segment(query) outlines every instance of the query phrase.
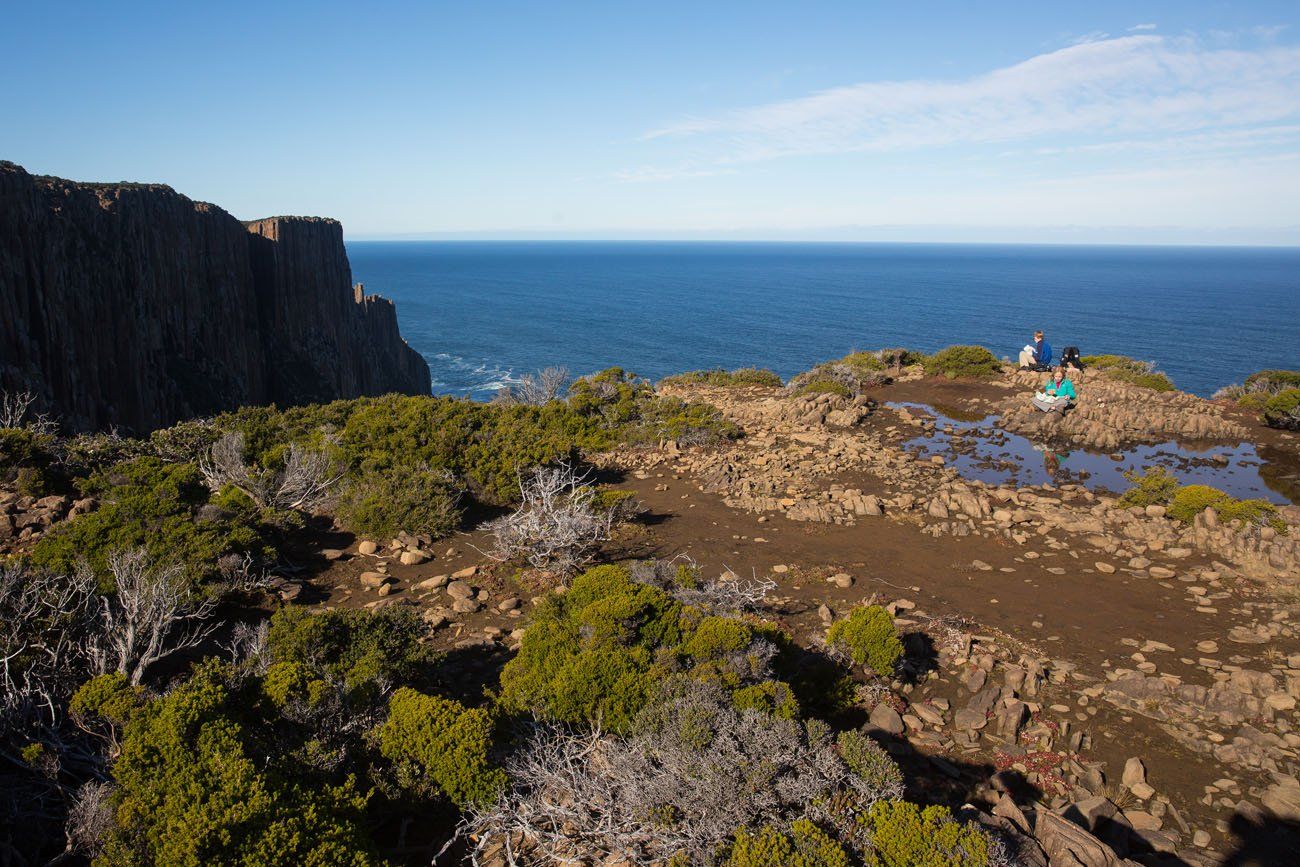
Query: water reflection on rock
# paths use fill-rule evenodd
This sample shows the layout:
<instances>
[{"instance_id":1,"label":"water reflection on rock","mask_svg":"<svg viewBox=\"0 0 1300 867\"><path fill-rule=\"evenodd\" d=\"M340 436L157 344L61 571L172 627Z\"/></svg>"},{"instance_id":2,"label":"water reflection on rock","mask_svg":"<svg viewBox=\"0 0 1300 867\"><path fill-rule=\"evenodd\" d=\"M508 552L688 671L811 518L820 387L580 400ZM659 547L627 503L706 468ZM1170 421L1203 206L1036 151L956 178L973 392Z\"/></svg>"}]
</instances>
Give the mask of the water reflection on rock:
<instances>
[{"instance_id":1,"label":"water reflection on rock","mask_svg":"<svg viewBox=\"0 0 1300 867\"><path fill-rule=\"evenodd\" d=\"M1267 471L1254 445L1249 443L1188 445L1176 442L1134 446L1118 452L1103 453L1036 442L1000 428L998 415L977 416L916 403L890 403L922 421L921 434L906 441L903 448L921 458L940 457L964 477L994 485L1030 486L1034 485L1076 483L1098 492L1121 493L1130 486L1125 472L1142 472L1151 466L1164 466L1185 484L1208 484L1238 498L1262 498L1281 505L1293 501L1297 486L1294 479L1270 465Z\"/></svg>"}]
</instances>

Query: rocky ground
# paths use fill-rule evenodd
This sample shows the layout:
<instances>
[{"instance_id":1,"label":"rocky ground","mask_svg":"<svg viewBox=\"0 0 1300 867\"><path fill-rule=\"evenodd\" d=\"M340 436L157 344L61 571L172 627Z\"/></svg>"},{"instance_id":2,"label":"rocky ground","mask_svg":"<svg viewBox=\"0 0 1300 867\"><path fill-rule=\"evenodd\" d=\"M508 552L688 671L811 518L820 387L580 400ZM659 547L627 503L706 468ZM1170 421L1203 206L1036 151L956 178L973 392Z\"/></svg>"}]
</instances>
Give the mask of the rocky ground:
<instances>
[{"instance_id":1,"label":"rocky ground","mask_svg":"<svg viewBox=\"0 0 1300 867\"><path fill-rule=\"evenodd\" d=\"M885 401L927 404L975 418L998 412L1011 428L1073 444L1115 449L1134 441L1247 439L1257 443L1279 477L1295 477L1300 437L1264 429L1246 415L1179 393L1160 395L1103 380L1084 383L1082 407L1051 430L1017 410L1038 377L1011 374L989 384L904 379L863 398L793 397L778 389L693 387L676 393L716 404L746 435L726 447L636 449L597 457L606 483L635 492L645 509L601 554L606 559L690 557L707 570L771 580L767 611L808 648L819 648L832 618L865 600L889 605L906 636L907 668L889 688L862 684L861 711L909 772L909 797L979 806L982 820L1024 839L1026 864L1300 864L1300 729L1300 507L1282 509L1289 531L1226 527L1207 511L1190 526L1168 519L1161 508L1122 509L1113 495L1070 484L1029 487L992 486L964 479L941 459L918 459L903 445L935 422L919 411L886 407ZM467 697L492 678L513 650L545 586L483 554L490 542L478 531L439 541L409 536L381 541L322 534L310 579L283 587L284 598L316 607L417 605L461 672ZM10 499L0 509L16 538L91 504Z\"/></svg>"}]
</instances>

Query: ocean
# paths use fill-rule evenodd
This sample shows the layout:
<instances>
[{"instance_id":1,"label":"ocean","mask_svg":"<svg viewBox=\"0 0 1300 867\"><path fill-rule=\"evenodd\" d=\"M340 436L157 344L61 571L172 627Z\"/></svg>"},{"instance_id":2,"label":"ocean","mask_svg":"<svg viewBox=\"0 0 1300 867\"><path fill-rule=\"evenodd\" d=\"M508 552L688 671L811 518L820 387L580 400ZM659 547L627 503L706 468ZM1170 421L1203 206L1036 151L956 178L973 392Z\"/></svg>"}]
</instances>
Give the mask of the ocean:
<instances>
[{"instance_id":1,"label":"ocean","mask_svg":"<svg viewBox=\"0 0 1300 867\"><path fill-rule=\"evenodd\" d=\"M395 301L402 334L430 363L435 393L486 399L515 376L547 366L564 366L575 376L617 365L650 378L701 368L765 366L786 377L851 351L897 345L928 352L955 343L979 343L1011 359L1039 328L1057 352L1073 344L1085 354L1118 353L1152 361L1183 389L1204 396L1261 368L1300 368L1300 248L1245 248L831 243L354 241L347 244L355 281Z\"/></svg>"}]
</instances>

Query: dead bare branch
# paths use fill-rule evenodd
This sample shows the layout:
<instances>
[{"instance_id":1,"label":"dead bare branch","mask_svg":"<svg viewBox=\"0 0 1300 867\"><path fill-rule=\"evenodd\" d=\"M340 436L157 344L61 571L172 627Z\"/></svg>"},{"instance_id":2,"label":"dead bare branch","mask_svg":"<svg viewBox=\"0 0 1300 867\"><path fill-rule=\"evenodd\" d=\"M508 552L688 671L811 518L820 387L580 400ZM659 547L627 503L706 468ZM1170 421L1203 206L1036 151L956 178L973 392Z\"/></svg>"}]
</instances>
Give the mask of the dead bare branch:
<instances>
[{"instance_id":1,"label":"dead bare branch","mask_svg":"<svg viewBox=\"0 0 1300 867\"><path fill-rule=\"evenodd\" d=\"M181 568L175 564L160 565L153 563L143 548L109 554L108 566L116 584L116 592L99 598L100 630L91 639L89 651L94 671L99 675L115 671L126 675L132 684L139 685L151 665L180 651L200 644L215 630L216 624L206 624L218 606L212 595L195 600L188 588Z\"/></svg>"},{"instance_id":2,"label":"dead bare branch","mask_svg":"<svg viewBox=\"0 0 1300 867\"><path fill-rule=\"evenodd\" d=\"M280 470L262 470L247 464L244 459L245 439L241 432L231 432L219 438L199 461L199 467L209 487L215 491L226 485L235 486L262 507L311 511L328 501L330 491L343 475L328 455L322 452L306 449L295 443L290 446Z\"/></svg>"},{"instance_id":3,"label":"dead bare branch","mask_svg":"<svg viewBox=\"0 0 1300 867\"><path fill-rule=\"evenodd\" d=\"M508 404L522 404L534 406L541 406L561 396L567 388L570 378L569 371L563 367L547 367L534 374L525 374L516 381L499 390L494 397L495 401Z\"/></svg>"},{"instance_id":4,"label":"dead bare branch","mask_svg":"<svg viewBox=\"0 0 1300 867\"><path fill-rule=\"evenodd\" d=\"M590 561L601 544L610 538L615 519L614 511L600 507L595 503L596 491L587 473L579 473L571 464L536 468L519 482L522 503L515 512L489 523L486 528L494 535L495 545L487 554L502 563L522 556L532 567L571 574Z\"/></svg>"}]
</instances>

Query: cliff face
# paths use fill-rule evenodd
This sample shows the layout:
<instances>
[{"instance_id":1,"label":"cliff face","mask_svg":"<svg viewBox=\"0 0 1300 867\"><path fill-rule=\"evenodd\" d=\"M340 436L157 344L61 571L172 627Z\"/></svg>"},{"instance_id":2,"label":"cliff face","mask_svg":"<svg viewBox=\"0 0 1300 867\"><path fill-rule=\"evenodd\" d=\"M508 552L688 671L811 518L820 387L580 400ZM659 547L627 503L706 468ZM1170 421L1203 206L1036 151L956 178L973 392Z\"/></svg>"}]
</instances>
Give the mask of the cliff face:
<instances>
[{"instance_id":1,"label":"cliff face","mask_svg":"<svg viewBox=\"0 0 1300 867\"><path fill-rule=\"evenodd\" d=\"M391 392L429 393L428 365L400 337L392 302L354 290L338 221L313 218L277 217L244 224L216 206L193 201L162 185L87 184L31 175L16 165L0 162L0 388L34 391L42 407L71 431L116 426L139 432L242 405L272 403L283 405Z\"/></svg>"}]
</instances>

